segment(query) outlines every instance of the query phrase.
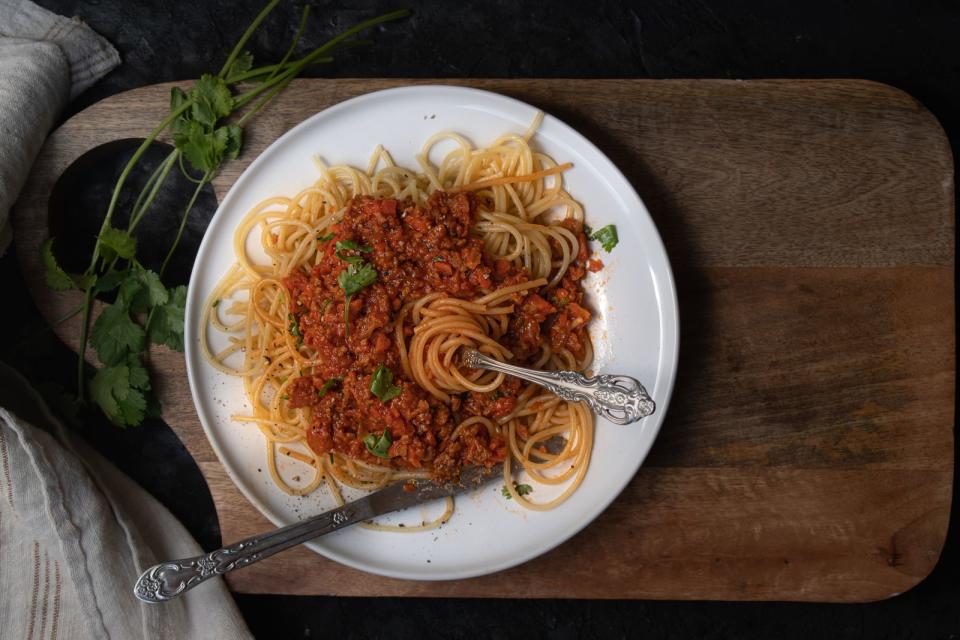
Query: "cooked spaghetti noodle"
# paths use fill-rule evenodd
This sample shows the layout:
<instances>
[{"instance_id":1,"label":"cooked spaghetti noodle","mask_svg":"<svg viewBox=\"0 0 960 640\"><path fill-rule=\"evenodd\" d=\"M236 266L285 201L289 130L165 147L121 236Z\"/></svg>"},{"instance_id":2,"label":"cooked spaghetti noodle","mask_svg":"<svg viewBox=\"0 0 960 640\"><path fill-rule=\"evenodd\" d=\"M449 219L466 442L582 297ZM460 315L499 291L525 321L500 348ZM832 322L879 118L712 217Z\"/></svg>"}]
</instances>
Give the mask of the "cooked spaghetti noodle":
<instances>
[{"instance_id":1,"label":"cooked spaghetti noodle","mask_svg":"<svg viewBox=\"0 0 960 640\"><path fill-rule=\"evenodd\" d=\"M324 484L340 504L342 486L371 491L392 482L431 477L440 480L456 478L463 466L504 464L505 495L531 509L549 509L566 499L580 484L588 468L593 438L593 417L584 405L563 401L535 385L462 365L460 350L472 347L500 360L543 369L587 369L592 359L581 281L588 267L582 208L564 189L562 174L567 168L529 145L542 114L524 135L503 135L488 147L476 148L460 135L444 132L429 139L418 156L419 172L396 165L385 148L377 147L365 172L349 166L327 166L317 158L318 181L292 197L272 197L255 206L236 229L233 246L237 260L207 299L199 341L209 362L221 372L241 378L252 410L232 419L258 427L267 446L267 468L275 484L290 495L306 495ZM526 485L515 484L512 459L535 485L560 485L559 496L537 501ZM290 482L278 472L277 459L285 456L311 471L308 481ZM403 532L438 526L451 516L454 504L449 500L443 515L418 527L376 526ZM212 350L210 328L227 337L224 349ZM455 147L434 164L431 159L441 144ZM266 260L247 250L251 240L261 248Z\"/></svg>"}]
</instances>

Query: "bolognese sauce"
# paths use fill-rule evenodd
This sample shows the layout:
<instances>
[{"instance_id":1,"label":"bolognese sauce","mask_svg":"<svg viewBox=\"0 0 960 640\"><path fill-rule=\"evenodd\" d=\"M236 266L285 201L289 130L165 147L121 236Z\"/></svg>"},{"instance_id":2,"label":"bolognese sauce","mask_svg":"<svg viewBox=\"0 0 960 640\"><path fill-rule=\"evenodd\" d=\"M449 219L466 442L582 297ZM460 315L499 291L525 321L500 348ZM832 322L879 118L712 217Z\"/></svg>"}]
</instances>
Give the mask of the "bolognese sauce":
<instances>
[{"instance_id":1,"label":"bolognese sauce","mask_svg":"<svg viewBox=\"0 0 960 640\"><path fill-rule=\"evenodd\" d=\"M493 392L467 392L454 396L449 404L435 398L403 374L399 350L393 338L397 314L406 303L435 292L469 301L501 287L530 281L528 270L487 253L482 238L472 233L478 212L485 205L471 193L436 192L421 206L402 201L367 196L354 198L342 219L318 239L318 258L311 270L296 270L283 281L290 299L290 332L314 353L312 372L295 380L288 388L290 408L309 407L311 419L306 442L317 455L332 451L372 464L400 469L426 469L438 481L457 477L461 468L470 465L491 466L507 458L505 441L479 424L465 425L452 440L456 427L470 416L483 416L494 420L509 415L516 405L522 383L509 378ZM560 281L551 288L530 289L513 294L508 330L501 340L521 366L533 362L545 342L555 349L582 355L587 341L586 328L591 316L583 303L582 280L588 269L587 239L578 220L562 222L579 240L579 250ZM375 279L350 295L342 283L361 268L375 270ZM389 372L392 394L379 397L373 390L383 367ZM405 327L408 338L414 329Z\"/></svg>"}]
</instances>

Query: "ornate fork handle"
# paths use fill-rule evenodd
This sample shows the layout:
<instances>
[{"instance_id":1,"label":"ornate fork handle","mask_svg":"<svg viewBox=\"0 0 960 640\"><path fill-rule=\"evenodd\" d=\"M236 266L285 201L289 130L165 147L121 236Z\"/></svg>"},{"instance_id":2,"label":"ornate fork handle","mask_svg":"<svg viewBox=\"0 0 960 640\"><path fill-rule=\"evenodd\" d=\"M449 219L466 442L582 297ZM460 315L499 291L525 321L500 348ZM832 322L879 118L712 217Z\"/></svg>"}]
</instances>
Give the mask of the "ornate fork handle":
<instances>
[{"instance_id":1,"label":"ornate fork handle","mask_svg":"<svg viewBox=\"0 0 960 640\"><path fill-rule=\"evenodd\" d=\"M135 583L134 594L139 600L150 603L167 601L198 585L211 577L224 574L270 556L278 552L362 520L368 519L374 515L367 500L361 499L302 522L278 529L260 536L256 536L200 556L161 563L146 570Z\"/></svg>"},{"instance_id":2,"label":"ornate fork handle","mask_svg":"<svg viewBox=\"0 0 960 640\"><path fill-rule=\"evenodd\" d=\"M641 383L632 377L621 375L601 375L589 377L574 371L542 371L525 368L501 362L474 349L464 351L463 362L468 366L507 374L542 386L562 399L573 402L584 401L594 411L614 423L623 425L635 422L654 413L655 404Z\"/></svg>"}]
</instances>

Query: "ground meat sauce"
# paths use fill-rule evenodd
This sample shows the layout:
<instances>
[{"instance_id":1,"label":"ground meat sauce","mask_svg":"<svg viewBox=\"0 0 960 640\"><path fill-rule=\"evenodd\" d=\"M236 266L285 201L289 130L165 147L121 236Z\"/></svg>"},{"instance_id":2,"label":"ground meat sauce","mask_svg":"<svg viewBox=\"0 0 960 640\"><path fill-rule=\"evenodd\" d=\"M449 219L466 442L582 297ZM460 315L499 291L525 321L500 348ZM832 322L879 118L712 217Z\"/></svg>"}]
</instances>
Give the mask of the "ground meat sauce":
<instances>
[{"instance_id":1,"label":"ground meat sauce","mask_svg":"<svg viewBox=\"0 0 960 640\"><path fill-rule=\"evenodd\" d=\"M284 280L291 302L291 329L297 329L305 345L316 351L317 367L288 386L289 406L311 408L311 427L306 440L318 455L332 450L366 462L402 469L428 469L436 479L456 478L462 466L477 464L491 466L507 456L504 440L489 436L484 425L473 425L463 430L455 443L448 440L460 421L475 414L495 419L509 414L515 406L522 383L509 377L499 389L489 393L465 393L448 407L403 375L391 323L403 304L434 292L471 300L495 289L530 280L526 270L484 252L482 239L472 234L478 202L472 194L435 192L423 207L390 199L355 197L341 223L328 228L333 237L321 237L319 263L310 271L297 271ZM536 355L544 339L554 347L582 353L590 313L584 308L581 281L586 272L587 244L579 221L563 222L579 239L581 250L558 285L546 291L517 294L508 332L503 340L521 364ZM350 256L358 256L377 269L377 281L354 294L349 302L349 336L344 318L346 299L337 279ZM389 368L401 394L383 403L370 390L374 373L381 364ZM370 453L362 440L369 434L379 435L388 428L392 439L387 460ZM341 248L341 257L337 257L337 243L348 241L359 250Z\"/></svg>"}]
</instances>

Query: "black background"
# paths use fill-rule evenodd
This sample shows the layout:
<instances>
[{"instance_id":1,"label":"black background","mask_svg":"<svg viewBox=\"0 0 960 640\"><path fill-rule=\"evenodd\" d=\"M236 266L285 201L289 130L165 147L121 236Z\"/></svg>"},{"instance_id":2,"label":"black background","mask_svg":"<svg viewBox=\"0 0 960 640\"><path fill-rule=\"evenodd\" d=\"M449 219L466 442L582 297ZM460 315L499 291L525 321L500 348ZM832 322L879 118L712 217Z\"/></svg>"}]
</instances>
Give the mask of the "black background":
<instances>
[{"instance_id":1,"label":"black background","mask_svg":"<svg viewBox=\"0 0 960 640\"><path fill-rule=\"evenodd\" d=\"M917 97L940 119L954 147L960 134L960 7L954 2L711 2L707 0L653 0L633 4L613 1L440 3L371 0L357 3L317 3L304 42L315 45L358 21L400 7L414 10L411 19L372 31L373 45L344 52L331 64L315 68L305 75L330 77L815 78L866 78L893 84ZM239 595L236 600L257 637L471 637L483 633L494 637L795 638L953 638L960 634L957 516L954 508L948 543L934 573L916 588L892 600L862 605L599 601L422 600ZM79 16L116 45L124 64L72 103L65 117L117 92L152 83L190 78L219 69L225 56L262 4L258 1L130 2L126 0L40 0L40 4L61 14ZM210 496L194 463L165 423L156 421L122 432L85 412L73 425L176 513L207 549L221 542ZM16 302L7 312L20 341L3 347L0 356L18 366L55 401L74 388L72 355L39 327L38 316L23 286L12 250L0 259L0 277ZM295 30L302 4L290 2L279 7L254 39L251 48L259 60L279 60ZM109 184L110 162L101 177Z\"/></svg>"}]
</instances>

